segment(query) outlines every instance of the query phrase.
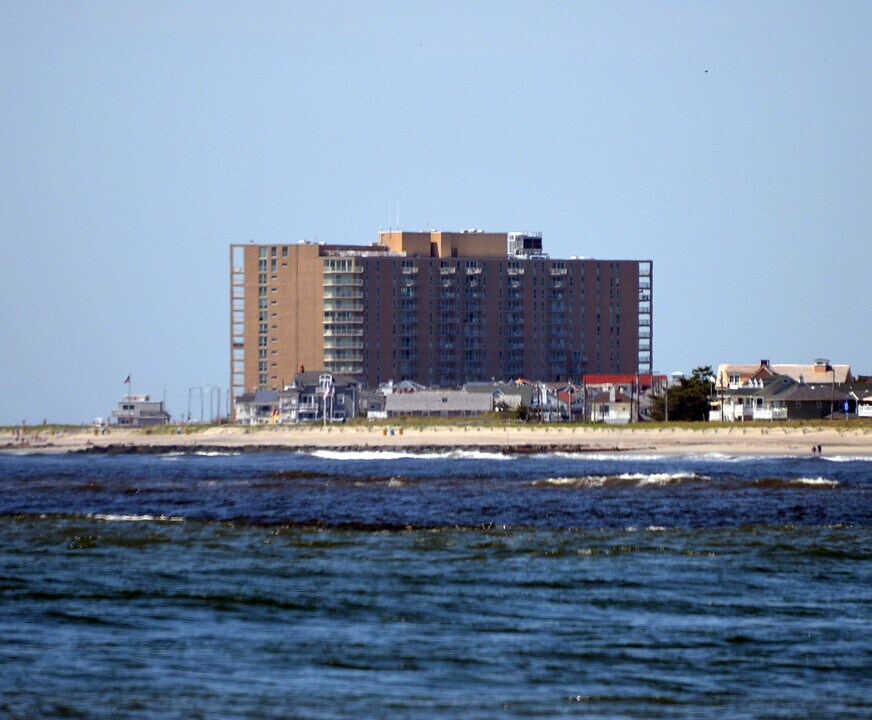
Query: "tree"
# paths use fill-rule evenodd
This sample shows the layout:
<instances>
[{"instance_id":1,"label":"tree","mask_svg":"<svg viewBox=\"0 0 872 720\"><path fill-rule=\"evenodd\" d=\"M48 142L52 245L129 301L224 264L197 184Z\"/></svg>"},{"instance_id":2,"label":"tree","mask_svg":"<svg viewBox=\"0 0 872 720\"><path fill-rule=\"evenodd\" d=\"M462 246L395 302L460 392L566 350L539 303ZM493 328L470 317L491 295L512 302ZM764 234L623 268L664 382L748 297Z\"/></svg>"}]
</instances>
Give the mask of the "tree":
<instances>
[{"instance_id":1,"label":"tree","mask_svg":"<svg viewBox=\"0 0 872 720\"><path fill-rule=\"evenodd\" d=\"M690 378L682 378L668 388L668 420L673 421L704 421L708 419L712 386L712 368L708 366L700 366L693 370ZM665 398L661 395L656 395L652 397L653 405L651 413L652 419L660 421L665 420L664 402Z\"/></svg>"}]
</instances>

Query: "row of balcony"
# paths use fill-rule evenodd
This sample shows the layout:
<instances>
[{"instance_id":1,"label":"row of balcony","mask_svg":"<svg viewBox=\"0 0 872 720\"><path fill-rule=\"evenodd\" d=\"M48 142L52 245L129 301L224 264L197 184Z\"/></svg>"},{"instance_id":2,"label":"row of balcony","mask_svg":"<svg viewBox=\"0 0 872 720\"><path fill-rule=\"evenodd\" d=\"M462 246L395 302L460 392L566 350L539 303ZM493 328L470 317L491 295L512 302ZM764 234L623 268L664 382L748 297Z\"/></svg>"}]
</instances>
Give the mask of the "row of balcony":
<instances>
[{"instance_id":1,"label":"row of balcony","mask_svg":"<svg viewBox=\"0 0 872 720\"><path fill-rule=\"evenodd\" d=\"M336 311L341 312L362 312L364 307L362 303L352 299L324 299L324 310L328 312L332 312Z\"/></svg>"},{"instance_id":2,"label":"row of balcony","mask_svg":"<svg viewBox=\"0 0 872 720\"><path fill-rule=\"evenodd\" d=\"M362 362L363 358L362 353L355 350L341 349L329 349L325 348L324 355L324 362Z\"/></svg>"},{"instance_id":3,"label":"row of balcony","mask_svg":"<svg viewBox=\"0 0 872 720\"><path fill-rule=\"evenodd\" d=\"M363 330L360 328L345 328L325 325L324 334L324 338L337 337L363 337Z\"/></svg>"},{"instance_id":4,"label":"row of balcony","mask_svg":"<svg viewBox=\"0 0 872 720\"><path fill-rule=\"evenodd\" d=\"M340 337L329 337L325 339L324 346L325 352L329 350L363 350L363 341L350 338Z\"/></svg>"},{"instance_id":5,"label":"row of balcony","mask_svg":"<svg viewBox=\"0 0 872 720\"><path fill-rule=\"evenodd\" d=\"M325 276L324 281L324 287L343 287L347 286L358 287L363 287L363 279L359 277L341 275L337 275Z\"/></svg>"},{"instance_id":6,"label":"row of balcony","mask_svg":"<svg viewBox=\"0 0 872 720\"><path fill-rule=\"evenodd\" d=\"M328 267L329 263L325 263L324 268L324 275L331 275L359 274L363 273L364 269L362 265L353 265L349 267L348 266L342 269Z\"/></svg>"},{"instance_id":7,"label":"row of balcony","mask_svg":"<svg viewBox=\"0 0 872 720\"><path fill-rule=\"evenodd\" d=\"M362 324L363 322L363 317L361 313L343 312L335 312L329 311L324 313L324 325Z\"/></svg>"}]
</instances>

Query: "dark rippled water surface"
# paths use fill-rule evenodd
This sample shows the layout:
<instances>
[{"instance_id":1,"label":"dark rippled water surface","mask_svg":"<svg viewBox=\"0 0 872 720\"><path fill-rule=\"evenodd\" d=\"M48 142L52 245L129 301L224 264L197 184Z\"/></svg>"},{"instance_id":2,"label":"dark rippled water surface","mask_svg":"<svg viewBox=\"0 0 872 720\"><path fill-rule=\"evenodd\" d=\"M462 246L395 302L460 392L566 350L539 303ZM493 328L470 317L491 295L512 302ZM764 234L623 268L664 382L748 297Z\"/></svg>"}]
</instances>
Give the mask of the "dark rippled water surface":
<instances>
[{"instance_id":1,"label":"dark rippled water surface","mask_svg":"<svg viewBox=\"0 0 872 720\"><path fill-rule=\"evenodd\" d=\"M0 456L0 716L16 718L473 718L509 717L870 718L872 704L872 462L855 459L736 460L720 457L541 456L509 458L481 453L425 456L329 452L210 456Z\"/></svg>"}]
</instances>

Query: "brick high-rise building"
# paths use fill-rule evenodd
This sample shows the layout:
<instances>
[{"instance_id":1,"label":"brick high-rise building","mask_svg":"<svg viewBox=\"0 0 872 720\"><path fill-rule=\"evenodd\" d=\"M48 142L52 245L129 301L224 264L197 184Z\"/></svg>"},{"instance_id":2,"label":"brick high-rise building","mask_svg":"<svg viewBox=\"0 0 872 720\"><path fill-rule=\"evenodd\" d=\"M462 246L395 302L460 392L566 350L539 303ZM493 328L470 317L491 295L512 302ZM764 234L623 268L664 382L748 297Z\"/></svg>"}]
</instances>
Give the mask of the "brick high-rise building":
<instances>
[{"instance_id":1,"label":"brick high-rise building","mask_svg":"<svg viewBox=\"0 0 872 720\"><path fill-rule=\"evenodd\" d=\"M543 253L540 233L408 232L380 232L378 243L367 246L312 244L231 245L231 382L234 397L257 388L278 390L303 369L358 375L367 386L407 379L434 386L458 386L468 381L518 378L548 381L578 379L585 373L650 373L652 352L652 261L552 259Z\"/></svg>"}]
</instances>

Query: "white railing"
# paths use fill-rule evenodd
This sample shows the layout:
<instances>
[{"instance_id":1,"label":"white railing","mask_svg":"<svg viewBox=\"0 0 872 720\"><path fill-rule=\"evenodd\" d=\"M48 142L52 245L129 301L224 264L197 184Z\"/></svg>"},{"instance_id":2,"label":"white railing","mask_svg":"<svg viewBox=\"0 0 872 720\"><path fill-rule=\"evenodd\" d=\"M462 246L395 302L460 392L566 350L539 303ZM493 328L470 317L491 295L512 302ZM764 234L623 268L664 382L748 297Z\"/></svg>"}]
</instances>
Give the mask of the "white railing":
<instances>
[{"instance_id":1,"label":"white railing","mask_svg":"<svg viewBox=\"0 0 872 720\"><path fill-rule=\"evenodd\" d=\"M759 408L754 408L753 415L753 420L787 420L787 408L769 408L761 407Z\"/></svg>"}]
</instances>

